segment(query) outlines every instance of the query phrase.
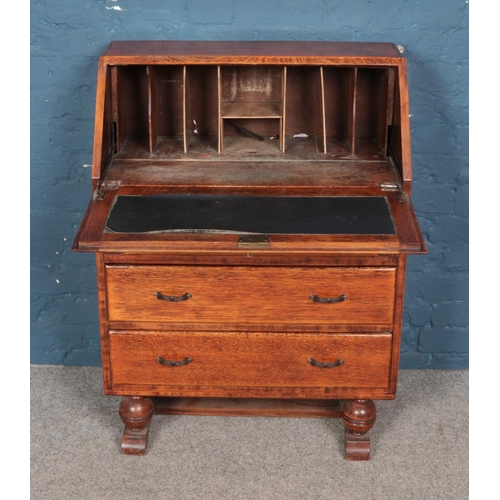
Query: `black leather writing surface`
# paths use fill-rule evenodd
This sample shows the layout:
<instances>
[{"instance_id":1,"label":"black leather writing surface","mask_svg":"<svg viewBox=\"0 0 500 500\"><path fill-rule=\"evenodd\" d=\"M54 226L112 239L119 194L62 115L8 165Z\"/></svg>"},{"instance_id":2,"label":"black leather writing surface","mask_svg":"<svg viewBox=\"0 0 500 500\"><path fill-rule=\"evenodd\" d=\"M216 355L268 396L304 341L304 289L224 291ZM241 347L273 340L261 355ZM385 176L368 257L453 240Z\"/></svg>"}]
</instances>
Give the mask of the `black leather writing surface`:
<instances>
[{"instance_id":1,"label":"black leather writing surface","mask_svg":"<svg viewBox=\"0 0 500 500\"><path fill-rule=\"evenodd\" d=\"M106 227L106 231L126 233L161 232L226 232L272 234L396 234L388 205L385 197L314 197L240 196L185 194L164 195L134 196L118 196L111 210Z\"/></svg>"}]
</instances>

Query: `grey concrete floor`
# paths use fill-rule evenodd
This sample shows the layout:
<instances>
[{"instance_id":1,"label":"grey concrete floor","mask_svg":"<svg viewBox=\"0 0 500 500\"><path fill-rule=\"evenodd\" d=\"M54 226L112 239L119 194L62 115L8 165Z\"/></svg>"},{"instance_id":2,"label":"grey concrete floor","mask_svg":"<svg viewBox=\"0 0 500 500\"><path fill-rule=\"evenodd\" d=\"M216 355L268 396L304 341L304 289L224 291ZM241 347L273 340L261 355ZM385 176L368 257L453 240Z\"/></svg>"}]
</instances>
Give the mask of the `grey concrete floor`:
<instances>
[{"instance_id":1,"label":"grey concrete floor","mask_svg":"<svg viewBox=\"0 0 500 500\"><path fill-rule=\"evenodd\" d=\"M371 433L372 457L369 462L348 462L343 459L343 426L340 419L322 419L173 416L155 415L151 427L148 453L143 457L121 455L120 450L122 424L118 415L119 398L103 395L100 369L88 367L31 366L31 500L113 499L238 500L324 499L369 500L442 499L459 500L469 498L468 371L401 370L396 401L377 401L377 421Z\"/></svg>"}]
</instances>

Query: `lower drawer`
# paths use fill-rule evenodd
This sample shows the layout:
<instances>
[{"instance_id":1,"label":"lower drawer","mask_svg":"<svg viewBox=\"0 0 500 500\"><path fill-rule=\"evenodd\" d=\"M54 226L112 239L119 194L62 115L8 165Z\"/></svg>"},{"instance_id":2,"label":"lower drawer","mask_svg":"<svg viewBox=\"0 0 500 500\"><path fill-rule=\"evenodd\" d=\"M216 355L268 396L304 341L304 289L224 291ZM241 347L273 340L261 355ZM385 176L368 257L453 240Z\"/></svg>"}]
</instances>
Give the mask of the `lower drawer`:
<instances>
[{"instance_id":1,"label":"lower drawer","mask_svg":"<svg viewBox=\"0 0 500 500\"><path fill-rule=\"evenodd\" d=\"M347 334L247 333L175 332L171 333L114 331L109 333L109 359L112 391L125 386L132 394L135 387L140 394L148 387L156 394L173 395L180 391L169 391L169 388L184 386L188 395L190 386L193 393L200 394L205 387L207 395L218 393L208 388L238 387L275 388L281 387L368 388L386 389L389 385L392 338L391 334Z\"/></svg>"}]
</instances>

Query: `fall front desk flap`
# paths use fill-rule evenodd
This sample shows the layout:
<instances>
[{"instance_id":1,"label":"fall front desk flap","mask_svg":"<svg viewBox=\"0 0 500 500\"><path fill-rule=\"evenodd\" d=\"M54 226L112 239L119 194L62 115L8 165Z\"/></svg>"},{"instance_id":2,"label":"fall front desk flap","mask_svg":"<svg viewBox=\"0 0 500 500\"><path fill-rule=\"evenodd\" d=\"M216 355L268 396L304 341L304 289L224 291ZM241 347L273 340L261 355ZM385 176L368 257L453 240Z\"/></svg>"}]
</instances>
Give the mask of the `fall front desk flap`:
<instances>
[{"instance_id":1,"label":"fall front desk flap","mask_svg":"<svg viewBox=\"0 0 500 500\"><path fill-rule=\"evenodd\" d=\"M387 200L384 196L362 197L285 197L170 194L166 195L132 196L117 196L106 223L105 232L131 233L166 232L214 232L276 234L396 234Z\"/></svg>"}]
</instances>

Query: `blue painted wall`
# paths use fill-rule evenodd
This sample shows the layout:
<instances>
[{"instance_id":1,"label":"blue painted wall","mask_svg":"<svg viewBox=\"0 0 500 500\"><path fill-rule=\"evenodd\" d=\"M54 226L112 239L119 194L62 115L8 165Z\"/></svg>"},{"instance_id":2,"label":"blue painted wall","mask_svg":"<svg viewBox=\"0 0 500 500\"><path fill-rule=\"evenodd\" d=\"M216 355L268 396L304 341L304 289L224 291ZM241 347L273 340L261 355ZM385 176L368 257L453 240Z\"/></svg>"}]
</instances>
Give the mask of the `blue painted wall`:
<instances>
[{"instance_id":1,"label":"blue painted wall","mask_svg":"<svg viewBox=\"0 0 500 500\"><path fill-rule=\"evenodd\" d=\"M389 41L404 46L409 65L409 74L414 174L414 202L429 248L428 256L409 256L401 368L466 369L468 361L468 2L464 0L349 0L250 0L171 0L31 0L31 363L37 364L100 365L100 357L94 255L69 252L72 242L90 197L91 164L97 59L109 42L116 39L311 40Z\"/></svg>"}]
</instances>

